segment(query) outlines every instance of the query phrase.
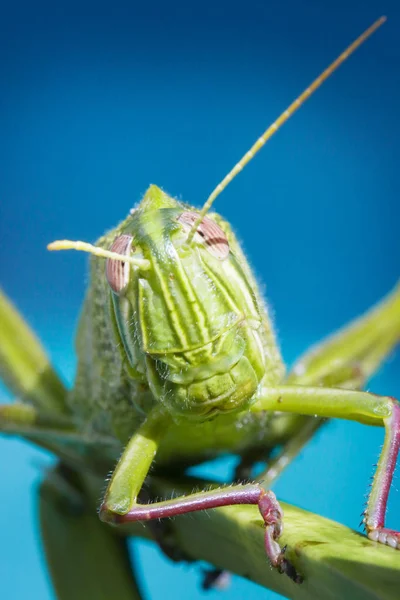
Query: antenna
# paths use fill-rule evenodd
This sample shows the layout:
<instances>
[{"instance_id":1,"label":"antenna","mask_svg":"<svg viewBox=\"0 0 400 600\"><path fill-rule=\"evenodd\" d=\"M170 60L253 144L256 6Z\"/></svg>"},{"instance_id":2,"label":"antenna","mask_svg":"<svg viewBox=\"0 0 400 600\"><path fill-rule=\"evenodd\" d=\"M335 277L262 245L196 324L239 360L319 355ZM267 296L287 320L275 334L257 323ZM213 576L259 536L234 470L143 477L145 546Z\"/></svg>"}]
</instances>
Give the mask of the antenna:
<instances>
[{"instance_id":1,"label":"antenna","mask_svg":"<svg viewBox=\"0 0 400 600\"><path fill-rule=\"evenodd\" d=\"M339 57L330 64L290 105L265 131L239 161L215 188L206 201L191 229L188 236L187 243L190 244L200 224L215 200L227 186L274 134L295 112L322 84L354 51L386 21L386 17L382 16L367 29L352 43L341 53Z\"/></svg>"},{"instance_id":2,"label":"antenna","mask_svg":"<svg viewBox=\"0 0 400 600\"><path fill-rule=\"evenodd\" d=\"M104 249L82 241L59 240L48 244L47 249L51 251L66 250L71 250L69 249L80 251L87 252L96 256L102 257L129 263L143 270L147 270L150 269L150 262L146 259L140 259L110 251Z\"/></svg>"}]
</instances>

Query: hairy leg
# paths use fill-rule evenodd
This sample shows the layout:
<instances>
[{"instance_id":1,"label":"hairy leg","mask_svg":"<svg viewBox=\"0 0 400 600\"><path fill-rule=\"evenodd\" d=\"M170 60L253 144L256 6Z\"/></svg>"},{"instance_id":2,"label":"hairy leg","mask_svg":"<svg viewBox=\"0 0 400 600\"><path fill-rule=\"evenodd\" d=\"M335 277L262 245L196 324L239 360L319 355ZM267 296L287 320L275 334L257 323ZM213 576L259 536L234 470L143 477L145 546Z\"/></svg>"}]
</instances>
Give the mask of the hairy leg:
<instances>
[{"instance_id":1,"label":"hairy leg","mask_svg":"<svg viewBox=\"0 0 400 600\"><path fill-rule=\"evenodd\" d=\"M338 388L327 388L303 386L282 386L264 388L257 403L252 406L252 411L267 410L276 410L323 417L334 417L352 420L367 424L385 426L385 440L373 481L370 494L364 516L364 521L369 538L400 549L400 533L385 528L384 524L387 502L400 445L400 404L394 399L365 392Z\"/></svg>"},{"instance_id":2,"label":"hairy leg","mask_svg":"<svg viewBox=\"0 0 400 600\"><path fill-rule=\"evenodd\" d=\"M334 387L342 387L348 389L359 389L365 385L367 381L381 366L400 339L400 284L398 284L391 293L374 307L309 350L294 365L284 383L291 385L300 385ZM267 460L266 470L257 477L268 488L298 454L315 433L326 421L319 417L299 417L295 430L273 458L269 461L267 455L263 456L259 453L255 460ZM248 456L237 469L238 480L251 478L252 457Z\"/></svg>"},{"instance_id":3,"label":"hairy leg","mask_svg":"<svg viewBox=\"0 0 400 600\"><path fill-rule=\"evenodd\" d=\"M0 404L0 432L12 435L20 435L35 442L39 445L46 447L46 441L52 440L56 443L58 442L90 446L100 445L104 447L109 446L118 450L120 444L112 438L96 434L86 435L78 431L72 419L64 415L54 412L41 410L27 404L16 402L11 404ZM58 455L58 450L53 450Z\"/></svg>"},{"instance_id":4,"label":"hairy leg","mask_svg":"<svg viewBox=\"0 0 400 600\"><path fill-rule=\"evenodd\" d=\"M274 494L266 491L258 484L238 485L191 494L187 496L149 504L139 504L138 497L142 485L156 454L159 443L165 434L166 429L171 422L170 417L163 412L161 408L155 407L141 427L131 438L113 474L100 509L100 516L103 521L119 524L135 521L145 521L175 516L201 510L240 504L251 504L257 506L265 524L265 549L271 564L281 572L285 573L295 581L301 581L300 577L285 556L277 541L282 531L282 520L283 514Z\"/></svg>"}]
</instances>

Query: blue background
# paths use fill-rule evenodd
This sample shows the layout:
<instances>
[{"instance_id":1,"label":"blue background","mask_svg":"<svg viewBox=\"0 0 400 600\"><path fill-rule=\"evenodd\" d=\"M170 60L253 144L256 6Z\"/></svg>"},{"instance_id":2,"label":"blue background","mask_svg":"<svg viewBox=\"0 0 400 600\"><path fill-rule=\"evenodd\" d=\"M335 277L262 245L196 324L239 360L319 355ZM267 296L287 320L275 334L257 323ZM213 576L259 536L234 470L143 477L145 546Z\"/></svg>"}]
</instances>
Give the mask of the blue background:
<instances>
[{"instance_id":1,"label":"blue background","mask_svg":"<svg viewBox=\"0 0 400 600\"><path fill-rule=\"evenodd\" d=\"M399 197L400 8L396 1L363 0L261 2L256 0L229 2L76 3L16 2L0 9L0 211L1 284L39 334L55 364L69 383L74 371L73 334L87 279L86 256L70 253L52 255L44 249L50 240L66 237L93 241L127 214L151 182L197 206L263 130L346 45L383 12L390 19L284 127L218 200L216 207L235 226L276 315L276 323L285 358L290 363L306 347L368 307L393 286L400 272ZM337 420L324 429L280 479L275 488L281 498L356 528L372 468L381 446L383 431ZM35 488L49 457L18 440L0 440L0 593L3 598L53 598L41 553L36 515ZM204 598L198 587L199 567L172 566L150 545L140 544L137 549L149 598ZM399 359L397 355L371 384L373 391L395 395L400 393ZM236 577L228 593L210 593L209 598L277 597L273 594ZM388 525L399 527L400 495L393 485Z\"/></svg>"}]
</instances>

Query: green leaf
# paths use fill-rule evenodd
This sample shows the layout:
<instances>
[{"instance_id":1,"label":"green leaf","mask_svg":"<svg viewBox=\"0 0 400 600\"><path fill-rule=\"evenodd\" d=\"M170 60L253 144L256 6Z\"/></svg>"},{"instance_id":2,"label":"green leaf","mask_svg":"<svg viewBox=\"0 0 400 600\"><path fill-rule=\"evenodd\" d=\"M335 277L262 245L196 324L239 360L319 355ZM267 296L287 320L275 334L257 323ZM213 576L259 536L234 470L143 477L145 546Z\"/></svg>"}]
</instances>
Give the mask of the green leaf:
<instances>
[{"instance_id":1,"label":"green leaf","mask_svg":"<svg viewBox=\"0 0 400 600\"><path fill-rule=\"evenodd\" d=\"M128 552L127 540L103 524L99 519L96 511L88 507L85 499L80 497L78 492L70 488L56 472L52 472L42 484L39 493L39 505L42 540L52 581L58 600L136 600L142 600Z\"/></svg>"}]
</instances>

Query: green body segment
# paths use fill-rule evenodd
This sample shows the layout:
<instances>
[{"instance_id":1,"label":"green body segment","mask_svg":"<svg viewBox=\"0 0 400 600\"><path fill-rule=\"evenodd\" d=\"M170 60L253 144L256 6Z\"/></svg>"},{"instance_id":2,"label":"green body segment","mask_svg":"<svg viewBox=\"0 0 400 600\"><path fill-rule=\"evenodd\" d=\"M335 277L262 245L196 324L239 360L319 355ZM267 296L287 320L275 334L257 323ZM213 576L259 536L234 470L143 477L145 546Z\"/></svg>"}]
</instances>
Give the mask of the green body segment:
<instances>
[{"instance_id":1,"label":"green body segment","mask_svg":"<svg viewBox=\"0 0 400 600\"><path fill-rule=\"evenodd\" d=\"M123 234L132 237L132 256L149 260L151 269L141 271L135 267L130 267L128 284L120 294L112 292L104 275L104 263L95 257L91 261L91 284L81 318L77 340L78 370L75 386L70 395L71 408L81 422L80 427L113 434L125 441L156 402L160 402L178 425L184 421L205 421L228 412L239 413L256 399L261 385L275 385L282 380L284 369L270 321L247 262L229 225L216 214L211 217L229 251L223 259L216 254L206 238L197 235L190 246L186 243L188 228L178 220L183 213L195 210L170 197L155 186L151 186L138 206L122 224L99 240L97 245L108 249L117 237Z\"/></svg>"}]
</instances>

